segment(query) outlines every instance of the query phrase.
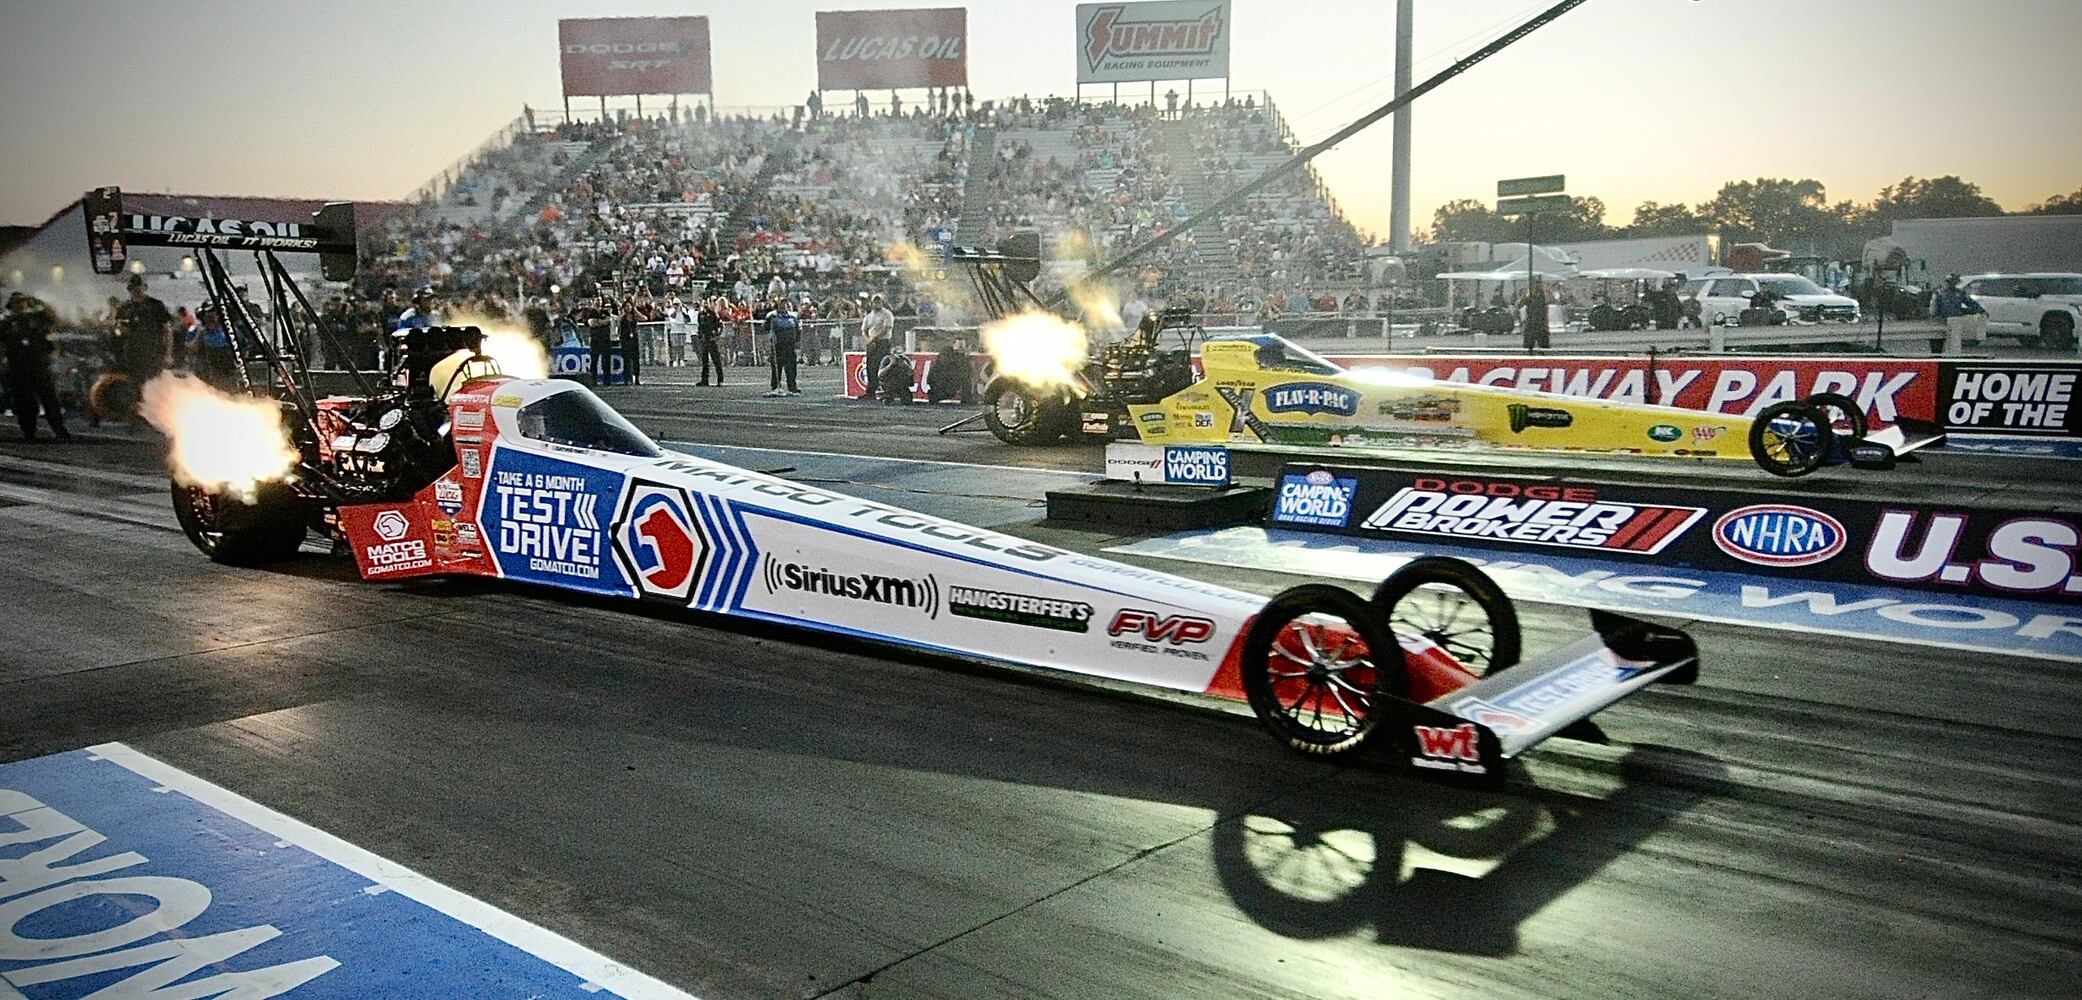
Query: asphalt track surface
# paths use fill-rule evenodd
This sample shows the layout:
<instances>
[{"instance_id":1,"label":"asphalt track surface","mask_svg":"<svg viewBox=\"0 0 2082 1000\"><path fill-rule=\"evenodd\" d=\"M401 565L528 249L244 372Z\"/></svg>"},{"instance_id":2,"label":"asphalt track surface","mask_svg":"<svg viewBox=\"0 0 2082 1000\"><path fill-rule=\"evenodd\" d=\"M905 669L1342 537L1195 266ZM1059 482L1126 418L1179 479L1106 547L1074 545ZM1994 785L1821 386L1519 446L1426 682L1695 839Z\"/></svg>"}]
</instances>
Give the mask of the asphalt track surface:
<instances>
[{"instance_id":1,"label":"asphalt track surface","mask_svg":"<svg viewBox=\"0 0 2082 1000\"><path fill-rule=\"evenodd\" d=\"M1600 716L1611 745L1557 741L1533 752L1503 792L1478 795L1396 776L1376 766L1333 767L1295 758L1234 712L942 662L479 581L361 584L346 561L316 553L267 571L212 566L172 528L150 435L24 446L4 431L0 455L0 762L117 740L707 997L1674 997L2071 997L2082 965L2082 666L1698 624L1705 666L1696 688L1652 690ZM677 385L611 391L607 397L660 438L714 445L1089 472L1097 449L1008 450L984 435L931 436L955 411L831 402L828 367L794 400ZM793 468L851 490L1092 551L1121 539L1036 525L1038 492L1062 475L751 450L712 453L755 468ZM2003 466L1937 457L1920 489L1983 489ZM1582 630L1580 610L1525 607L1529 650ZM2023 463L2003 482L2022 491L2074 469ZM1248 572L1225 582L1269 592L1295 580Z\"/></svg>"}]
</instances>

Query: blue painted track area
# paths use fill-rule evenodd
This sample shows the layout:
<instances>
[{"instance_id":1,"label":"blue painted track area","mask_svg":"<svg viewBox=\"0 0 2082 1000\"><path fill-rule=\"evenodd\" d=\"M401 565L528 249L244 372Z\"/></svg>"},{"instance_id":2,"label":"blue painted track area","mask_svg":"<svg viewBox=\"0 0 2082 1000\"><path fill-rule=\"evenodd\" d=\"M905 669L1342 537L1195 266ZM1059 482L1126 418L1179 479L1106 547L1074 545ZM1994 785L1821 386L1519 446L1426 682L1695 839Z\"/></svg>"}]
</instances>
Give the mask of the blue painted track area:
<instances>
[{"instance_id":1,"label":"blue painted track area","mask_svg":"<svg viewBox=\"0 0 2082 1000\"><path fill-rule=\"evenodd\" d=\"M1947 595L1893 588L1807 581L1531 553L1511 553L1447 545L1340 537L1257 527L1239 527L1176 534L1114 547L1107 551L1199 563L1376 582L1411 559L1427 555L1458 557L1485 568L1513 598L1541 603L1743 625L1776 630L1835 634L1891 642L2082 662L2082 616L2075 607L2028 601Z\"/></svg>"},{"instance_id":2,"label":"blue painted track area","mask_svg":"<svg viewBox=\"0 0 2082 1000\"><path fill-rule=\"evenodd\" d=\"M383 998L568 998L685 996L575 944L118 744L0 764L0 998L38 1000L92 996Z\"/></svg>"}]
</instances>

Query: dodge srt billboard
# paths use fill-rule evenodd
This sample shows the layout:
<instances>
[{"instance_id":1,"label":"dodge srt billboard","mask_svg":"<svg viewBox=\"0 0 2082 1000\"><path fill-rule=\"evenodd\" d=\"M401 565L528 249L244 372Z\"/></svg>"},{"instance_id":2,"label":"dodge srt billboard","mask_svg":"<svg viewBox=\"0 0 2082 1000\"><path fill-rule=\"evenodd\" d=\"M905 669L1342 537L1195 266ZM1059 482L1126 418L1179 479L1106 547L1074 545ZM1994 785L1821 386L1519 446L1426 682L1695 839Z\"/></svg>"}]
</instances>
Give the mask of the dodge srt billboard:
<instances>
[{"instance_id":1,"label":"dodge srt billboard","mask_svg":"<svg viewBox=\"0 0 2082 1000\"><path fill-rule=\"evenodd\" d=\"M1230 7L1228 0L1156 0L1152 2L1080 4L1077 8L1076 33L1078 83L1095 83L1215 78L1229 76Z\"/></svg>"},{"instance_id":2,"label":"dodge srt billboard","mask_svg":"<svg viewBox=\"0 0 2082 1000\"><path fill-rule=\"evenodd\" d=\"M818 90L852 90L967 86L966 10L962 8L817 12Z\"/></svg>"},{"instance_id":3,"label":"dodge srt billboard","mask_svg":"<svg viewBox=\"0 0 2082 1000\"><path fill-rule=\"evenodd\" d=\"M657 94L706 94L712 92L709 19L697 17L642 17L559 20L559 45L564 96L603 96Z\"/></svg>"}]
</instances>

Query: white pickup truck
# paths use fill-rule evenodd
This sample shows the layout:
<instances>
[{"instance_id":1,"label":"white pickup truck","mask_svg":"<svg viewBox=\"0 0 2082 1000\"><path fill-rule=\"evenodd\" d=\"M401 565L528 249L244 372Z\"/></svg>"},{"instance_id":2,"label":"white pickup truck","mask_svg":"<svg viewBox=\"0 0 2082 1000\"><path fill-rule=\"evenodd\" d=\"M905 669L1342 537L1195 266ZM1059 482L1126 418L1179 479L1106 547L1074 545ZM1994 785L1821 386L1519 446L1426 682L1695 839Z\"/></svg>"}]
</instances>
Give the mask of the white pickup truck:
<instances>
[{"instance_id":1,"label":"white pickup truck","mask_svg":"<svg viewBox=\"0 0 2082 1000\"><path fill-rule=\"evenodd\" d=\"M2075 347L2077 330L2082 327L2082 273L1976 274L1964 280L1962 288L1980 304L1987 314L1988 334L2016 337L2044 348L2067 350Z\"/></svg>"}]
</instances>

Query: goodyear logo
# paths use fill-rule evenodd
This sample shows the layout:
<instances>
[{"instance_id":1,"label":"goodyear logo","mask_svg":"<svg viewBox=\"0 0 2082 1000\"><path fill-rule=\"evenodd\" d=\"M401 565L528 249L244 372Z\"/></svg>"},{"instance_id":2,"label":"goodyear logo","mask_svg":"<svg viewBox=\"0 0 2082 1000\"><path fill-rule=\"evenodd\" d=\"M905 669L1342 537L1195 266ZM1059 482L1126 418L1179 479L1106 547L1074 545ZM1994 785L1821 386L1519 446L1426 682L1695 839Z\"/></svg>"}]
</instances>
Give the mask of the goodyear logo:
<instances>
[{"instance_id":1,"label":"goodyear logo","mask_svg":"<svg viewBox=\"0 0 2082 1000\"><path fill-rule=\"evenodd\" d=\"M1171 483L1218 486L1227 485L1230 480L1229 454L1226 448L1212 447L1171 446L1164 449L1164 481Z\"/></svg>"},{"instance_id":2,"label":"goodyear logo","mask_svg":"<svg viewBox=\"0 0 2082 1000\"><path fill-rule=\"evenodd\" d=\"M1759 504L1736 509L1720 517L1713 526L1712 537L1717 547L1730 556L1751 564L1778 567L1799 567L1817 564L1832 558L1846 546L1847 533L1842 523L1827 514L1805 507L1787 504Z\"/></svg>"},{"instance_id":3,"label":"goodyear logo","mask_svg":"<svg viewBox=\"0 0 2082 1000\"><path fill-rule=\"evenodd\" d=\"M1273 522L1341 529L1348 526L1358 483L1356 477L1338 477L1326 470L1318 469L1305 474L1289 473L1283 475L1275 498L1272 518Z\"/></svg>"},{"instance_id":4,"label":"goodyear logo","mask_svg":"<svg viewBox=\"0 0 2082 1000\"><path fill-rule=\"evenodd\" d=\"M1356 392L1334 384L1310 382L1285 384L1265 390L1266 410L1276 414L1297 413L1308 415L1331 414L1342 416L1353 416L1357 413L1359 397Z\"/></svg>"}]
</instances>

